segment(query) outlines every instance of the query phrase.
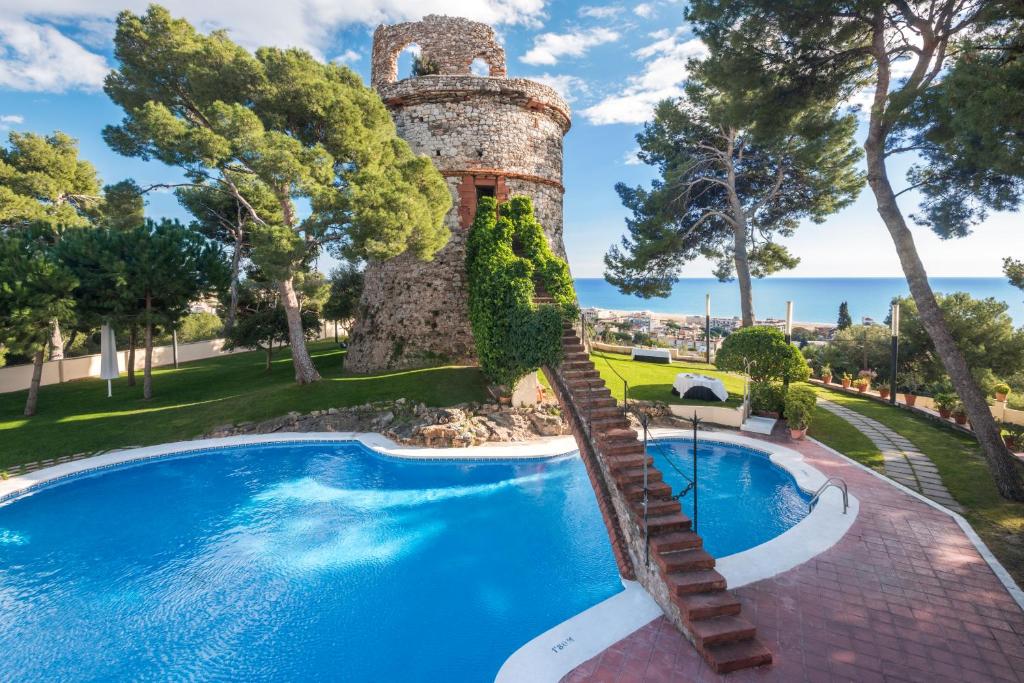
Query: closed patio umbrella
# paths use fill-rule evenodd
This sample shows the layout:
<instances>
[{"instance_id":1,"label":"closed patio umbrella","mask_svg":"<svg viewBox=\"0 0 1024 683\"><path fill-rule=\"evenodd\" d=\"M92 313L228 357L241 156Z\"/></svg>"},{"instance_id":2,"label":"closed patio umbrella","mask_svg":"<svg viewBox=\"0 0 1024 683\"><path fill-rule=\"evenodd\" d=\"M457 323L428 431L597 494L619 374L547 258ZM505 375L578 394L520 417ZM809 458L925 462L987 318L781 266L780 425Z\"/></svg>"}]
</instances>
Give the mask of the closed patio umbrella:
<instances>
[{"instance_id":1,"label":"closed patio umbrella","mask_svg":"<svg viewBox=\"0 0 1024 683\"><path fill-rule=\"evenodd\" d=\"M101 378L107 380L108 392L108 398L112 396L111 380L119 376L119 364L116 347L114 332L109 323L103 323L101 330Z\"/></svg>"}]
</instances>

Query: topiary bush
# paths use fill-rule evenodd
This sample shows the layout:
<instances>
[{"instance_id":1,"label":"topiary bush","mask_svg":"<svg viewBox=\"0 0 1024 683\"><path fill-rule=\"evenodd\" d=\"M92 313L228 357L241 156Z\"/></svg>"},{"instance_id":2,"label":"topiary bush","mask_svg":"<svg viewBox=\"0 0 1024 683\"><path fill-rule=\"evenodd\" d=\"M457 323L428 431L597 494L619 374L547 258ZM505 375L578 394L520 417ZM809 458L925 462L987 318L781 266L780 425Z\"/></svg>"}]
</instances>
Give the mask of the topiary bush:
<instances>
[{"instance_id":1,"label":"topiary bush","mask_svg":"<svg viewBox=\"0 0 1024 683\"><path fill-rule=\"evenodd\" d=\"M810 377L810 369L804 357L796 347L786 341L784 334L778 329L761 326L740 328L725 338L714 364L721 370L748 374L754 382L775 381L804 382Z\"/></svg>"},{"instance_id":2,"label":"topiary bush","mask_svg":"<svg viewBox=\"0 0 1024 683\"><path fill-rule=\"evenodd\" d=\"M478 358L483 372L494 383L511 388L525 375L545 365L556 365L561 359L561 334L563 317L575 314L575 295L567 265L550 250L542 229L533 212L532 202L527 197L516 197L501 206L500 216L495 198L484 197L479 200L476 216L467 240L466 268L469 285L469 312ZM554 305L536 306L533 301L538 282L555 301Z\"/></svg>"},{"instance_id":3,"label":"topiary bush","mask_svg":"<svg viewBox=\"0 0 1024 683\"><path fill-rule=\"evenodd\" d=\"M791 385L785 395L784 408L785 415L791 429L804 429L809 427L816 405L816 395L813 389L807 385Z\"/></svg>"},{"instance_id":4,"label":"topiary bush","mask_svg":"<svg viewBox=\"0 0 1024 683\"><path fill-rule=\"evenodd\" d=\"M750 383L750 393L751 407L754 411L781 414L784 408L785 388L781 382L760 381Z\"/></svg>"}]
</instances>

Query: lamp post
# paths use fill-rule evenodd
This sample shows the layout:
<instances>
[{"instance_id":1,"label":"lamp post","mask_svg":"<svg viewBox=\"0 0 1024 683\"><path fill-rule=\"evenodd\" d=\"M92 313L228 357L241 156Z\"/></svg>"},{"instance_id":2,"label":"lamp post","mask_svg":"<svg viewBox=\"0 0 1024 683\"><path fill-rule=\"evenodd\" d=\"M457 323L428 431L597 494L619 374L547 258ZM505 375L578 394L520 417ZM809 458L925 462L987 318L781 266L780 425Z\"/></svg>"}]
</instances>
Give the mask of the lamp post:
<instances>
[{"instance_id":1,"label":"lamp post","mask_svg":"<svg viewBox=\"0 0 1024 683\"><path fill-rule=\"evenodd\" d=\"M900 320L900 307L898 303L893 303L891 311L891 333L890 386L890 396L889 400L892 405L896 405L897 386L896 388L897 376L898 352L898 339Z\"/></svg>"},{"instance_id":2,"label":"lamp post","mask_svg":"<svg viewBox=\"0 0 1024 683\"><path fill-rule=\"evenodd\" d=\"M784 334L787 345L791 345L792 341L793 317L793 303L791 300L786 302L786 313ZM789 380L788 375L783 380L784 385L788 390Z\"/></svg>"},{"instance_id":3,"label":"lamp post","mask_svg":"<svg viewBox=\"0 0 1024 683\"><path fill-rule=\"evenodd\" d=\"M706 296L706 324L705 328L706 338L706 361L709 365L711 362L711 309L710 296L709 292Z\"/></svg>"}]
</instances>

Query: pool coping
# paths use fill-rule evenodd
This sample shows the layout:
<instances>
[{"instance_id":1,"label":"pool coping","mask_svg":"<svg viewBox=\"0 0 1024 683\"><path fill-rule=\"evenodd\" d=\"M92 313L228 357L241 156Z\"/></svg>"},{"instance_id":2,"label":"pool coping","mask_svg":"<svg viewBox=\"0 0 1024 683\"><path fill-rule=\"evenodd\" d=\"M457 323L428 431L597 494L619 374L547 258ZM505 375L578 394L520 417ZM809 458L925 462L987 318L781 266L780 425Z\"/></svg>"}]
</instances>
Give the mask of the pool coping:
<instances>
[{"instance_id":1,"label":"pool coping","mask_svg":"<svg viewBox=\"0 0 1024 683\"><path fill-rule=\"evenodd\" d=\"M0 482L0 506L60 481L120 466L166 457L181 456L225 447L296 442L358 442L381 456L424 460L523 460L556 457L579 451L573 436L552 437L525 442L503 443L461 448L404 447L380 434L371 432L294 432L199 439L119 450L44 468ZM639 583L623 580L624 590L557 625L522 645L501 665L496 681L537 680L558 680L579 665L662 615L660 607ZM808 560L834 545L852 525L859 510L859 501L851 494L849 512L843 515L840 491L830 488L810 514L784 533L751 549L716 560L716 568L733 588L774 576ZM698 438L744 446L767 455L772 462L791 474L800 488L813 493L827 477L804 461L802 454L780 445L725 432L698 431ZM653 438L692 439L692 429L655 428L650 431Z\"/></svg>"}]
</instances>

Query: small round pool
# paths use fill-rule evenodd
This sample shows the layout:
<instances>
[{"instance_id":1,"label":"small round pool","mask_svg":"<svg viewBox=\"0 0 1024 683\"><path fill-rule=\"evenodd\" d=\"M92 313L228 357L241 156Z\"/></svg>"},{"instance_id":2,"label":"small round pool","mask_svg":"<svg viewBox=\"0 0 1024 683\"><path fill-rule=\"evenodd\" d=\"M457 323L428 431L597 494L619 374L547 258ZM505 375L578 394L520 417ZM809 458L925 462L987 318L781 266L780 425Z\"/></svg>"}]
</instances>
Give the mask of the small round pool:
<instances>
[{"instance_id":1,"label":"small round pool","mask_svg":"<svg viewBox=\"0 0 1024 683\"><path fill-rule=\"evenodd\" d=\"M812 496L799 488L791 474L771 462L769 454L741 445L698 438L697 459L697 479L698 531L703 538L705 549L717 559L750 549L778 536L809 515L808 505ZM649 451L665 480L678 495L693 477L693 441L689 439L659 439L649 442ZM693 491L680 498L683 513L694 518Z\"/></svg>"},{"instance_id":2,"label":"small round pool","mask_svg":"<svg viewBox=\"0 0 1024 683\"><path fill-rule=\"evenodd\" d=\"M492 681L504 660L531 638L623 589L586 472L576 456L520 461L414 461L380 456L358 443L297 443L235 447L107 470L48 487L0 507L0 681L201 680Z\"/></svg>"}]
</instances>

